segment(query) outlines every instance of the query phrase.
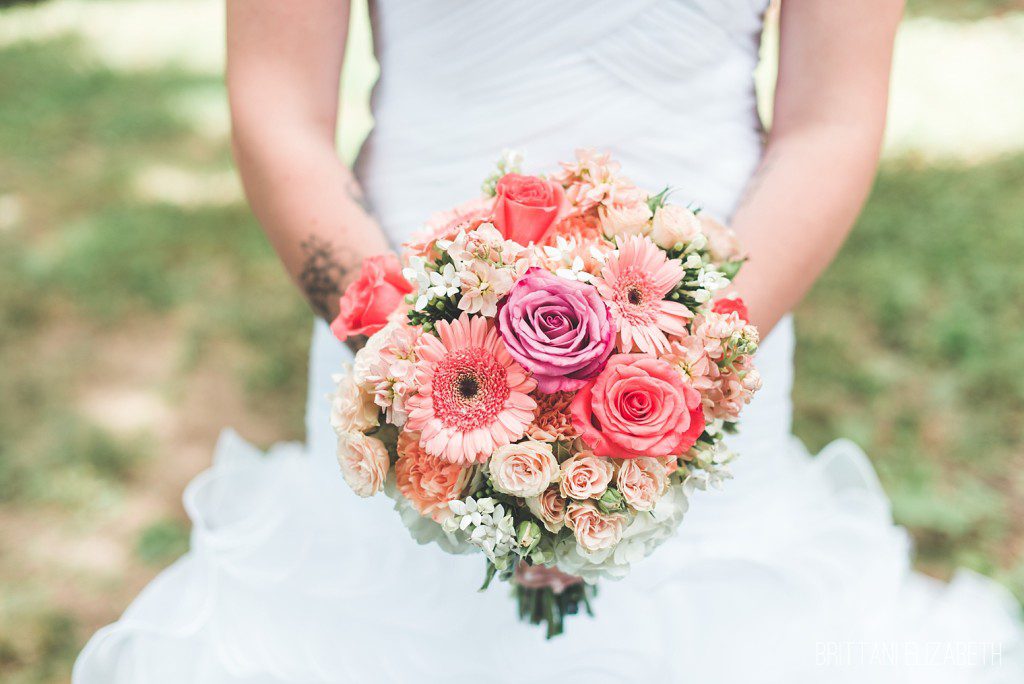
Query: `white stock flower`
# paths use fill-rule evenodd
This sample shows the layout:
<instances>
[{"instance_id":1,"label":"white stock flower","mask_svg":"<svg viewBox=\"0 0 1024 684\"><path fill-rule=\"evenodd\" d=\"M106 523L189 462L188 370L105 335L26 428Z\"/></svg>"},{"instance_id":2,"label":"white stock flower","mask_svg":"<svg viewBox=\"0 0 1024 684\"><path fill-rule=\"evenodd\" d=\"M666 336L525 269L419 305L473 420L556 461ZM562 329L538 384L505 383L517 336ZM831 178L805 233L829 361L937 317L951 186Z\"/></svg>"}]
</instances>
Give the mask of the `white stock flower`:
<instances>
[{"instance_id":1,"label":"white stock flower","mask_svg":"<svg viewBox=\"0 0 1024 684\"><path fill-rule=\"evenodd\" d=\"M512 513L505 510L503 505L490 498L475 499L471 497L464 500L455 500L448 503L453 515L442 523L444 530L452 533L459 531L465 534L468 541L481 549L492 563L501 568L507 567L509 561L507 557L517 543Z\"/></svg>"}]
</instances>

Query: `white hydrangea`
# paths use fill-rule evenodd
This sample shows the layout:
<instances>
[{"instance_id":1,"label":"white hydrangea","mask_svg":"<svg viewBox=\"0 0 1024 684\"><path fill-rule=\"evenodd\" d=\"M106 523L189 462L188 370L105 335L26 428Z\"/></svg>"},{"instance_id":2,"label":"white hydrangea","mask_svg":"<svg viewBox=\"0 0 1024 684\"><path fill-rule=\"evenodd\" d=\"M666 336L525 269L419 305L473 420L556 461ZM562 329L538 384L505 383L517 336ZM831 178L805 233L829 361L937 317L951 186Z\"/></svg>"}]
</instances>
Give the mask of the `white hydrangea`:
<instances>
[{"instance_id":1,"label":"white hydrangea","mask_svg":"<svg viewBox=\"0 0 1024 684\"><path fill-rule=\"evenodd\" d=\"M689 506L686 489L677 483L671 486L652 511L635 515L626 528L620 541L614 548L594 553L585 551L570 537L563 537L555 547L556 563L562 571L581 577L590 584L600 579L621 579L630 572L632 564L643 559L668 538L675 534Z\"/></svg>"},{"instance_id":2,"label":"white hydrangea","mask_svg":"<svg viewBox=\"0 0 1024 684\"><path fill-rule=\"evenodd\" d=\"M695 490L705 491L710 488L721 489L725 481L733 478L729 465L735 457L734 453L720 441L695 450L695 456L688 466L689 471L684 481L683 485L687 493L691 493Z\"/></svg>"}]
</instances>

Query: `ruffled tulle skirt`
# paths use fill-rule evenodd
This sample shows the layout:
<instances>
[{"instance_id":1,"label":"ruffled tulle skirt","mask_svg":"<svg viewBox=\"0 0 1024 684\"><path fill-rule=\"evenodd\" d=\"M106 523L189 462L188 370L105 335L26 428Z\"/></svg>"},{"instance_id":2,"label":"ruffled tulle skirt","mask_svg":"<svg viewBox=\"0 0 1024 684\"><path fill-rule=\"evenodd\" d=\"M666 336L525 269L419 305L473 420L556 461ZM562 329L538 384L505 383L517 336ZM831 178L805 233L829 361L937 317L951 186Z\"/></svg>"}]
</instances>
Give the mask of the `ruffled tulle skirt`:
<instances>
[{"instance_id":1,"label":"ruffled tulle skirt","mask_svg":"<svg viewBox=\"0 0 1024 684\"><path fill-rule=\"evenodd\" d=\"M519 623L505 585L476 592L485 567L480 556L452 556L412 541L385 497L358 501L332 471L297 445L281 445L263 454L229 431L220 439L213 467L196 478L186 491L185 504L194 526L191 551L152 582L118 621L95 634L75 665L77 684L162 683L451 682L472 678L489 681L626 682L1008 682L1024 682L1022 630L1017 602L1002 587L974 573L962 572L948 585L912 572L907 533L892 524L888 503L864 454L852 442L836 441L813 459L795 438L762 445L775 473L770 486L737 478L735 492L696 492L680 534L659 548L623 581L601 583L594 618L573 617L564 636L546 642L539 628Z\"/></svg>"}]
</instances>

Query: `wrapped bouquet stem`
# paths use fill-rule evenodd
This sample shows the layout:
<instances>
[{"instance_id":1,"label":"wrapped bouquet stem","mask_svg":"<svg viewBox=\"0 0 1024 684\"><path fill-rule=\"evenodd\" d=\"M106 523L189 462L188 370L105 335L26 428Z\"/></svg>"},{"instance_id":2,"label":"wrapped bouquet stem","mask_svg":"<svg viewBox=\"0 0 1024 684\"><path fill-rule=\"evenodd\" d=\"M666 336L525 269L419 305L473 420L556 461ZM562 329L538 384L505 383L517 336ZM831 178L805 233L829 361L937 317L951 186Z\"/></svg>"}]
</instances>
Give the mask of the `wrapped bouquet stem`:
<instances>
[{"instance_id":1,"label":"wrapped bouquet stem","mask_svg":"<svg viewBox=\"0 0 1024 684\"><path fill-rule=\"evenodd\" d=\"M345 294L333 330L342 341L354 333L370 335L351 368L339 376L332 412L342 476L360 497L386 492L416 539L455 553L482 552L489 568L484 586L497 579L511 583L522 620L546 625L549 637L562 633L567 616L592 613L599 579L618 579L678 529L693 489L721 485L729 476L730 453L722 441L761 382L752 360L759 341L740 299L720 296L744 260L733 234L695 208L667 203L667 191L652 194L632 184L607 156L580 150L574 160L548 176L521 175L517 158L503 159L495 176L484 181L484 195L430 219L421 238L406 245L401 255L368 259L360 278Z\"/></svg>"}]
</instances>

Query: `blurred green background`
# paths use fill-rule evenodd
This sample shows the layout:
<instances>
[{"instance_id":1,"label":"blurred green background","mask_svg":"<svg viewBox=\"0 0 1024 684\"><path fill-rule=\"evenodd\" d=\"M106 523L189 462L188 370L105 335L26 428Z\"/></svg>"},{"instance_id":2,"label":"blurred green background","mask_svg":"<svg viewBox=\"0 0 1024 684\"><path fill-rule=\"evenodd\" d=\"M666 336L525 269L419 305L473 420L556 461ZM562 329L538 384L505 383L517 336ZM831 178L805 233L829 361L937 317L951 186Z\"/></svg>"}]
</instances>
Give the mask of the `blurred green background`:
<instances>
[{"instance_id":1,"label":"blurred green background","mask_svg":"<svg viewBox=\"0 0 1024 684\"><path fill-rule=\"evenodd\" d=\"M296 296L244 204L232 167L222 81L222 8L217 0L50 0L0 9L0 680L13 683L66 681L74 655L94 629L116 618L145 582L188 547L188 526L179 501L184 484L208 464L216 434L228 424L260 444L301 438L310 315ZM1024 0L912 0L899 37L885 160L871 201L839 259L798 312L797 432L815 451L838 435L852 438L869 451L893 500L895 517L916 537L920 569L943 578L960 564L999 578L1024 598L1024 335L1024 99ZM370 124L365 97L375 75L363 7L358 4L343 87L342 149L350 159ZM766 104L771 91L773 42L770 29L759 79Z\"/></svg>"}]
</instances>

